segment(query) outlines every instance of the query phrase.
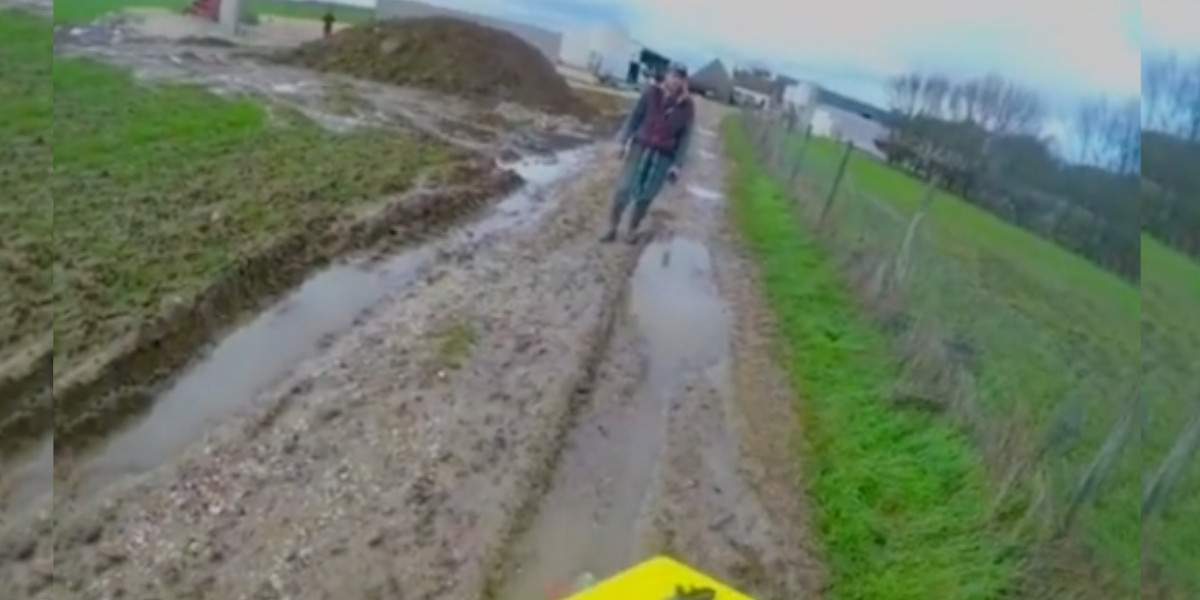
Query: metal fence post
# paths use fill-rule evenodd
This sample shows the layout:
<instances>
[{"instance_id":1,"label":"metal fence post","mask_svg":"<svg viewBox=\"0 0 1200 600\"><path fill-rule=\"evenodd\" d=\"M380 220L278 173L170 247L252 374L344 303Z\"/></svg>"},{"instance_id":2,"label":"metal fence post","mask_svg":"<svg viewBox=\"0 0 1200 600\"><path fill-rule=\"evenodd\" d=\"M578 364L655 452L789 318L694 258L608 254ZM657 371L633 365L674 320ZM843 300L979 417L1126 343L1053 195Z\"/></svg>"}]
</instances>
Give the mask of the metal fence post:
<instances>
[{"instance_id":1,"label":"metal fence post","mask_svg":"<svg viewBox=\"0 0 1200 600\"><path fill-rule=\"evenodd\" d=\"M901 246L895 258L892 270L894 284L902 284L908 273L911 260L912 245L920 224L925 217L933 201L937 187L937 176L931 176L927 182L921 205L917 213L911 219Z\"/></svg>"},{"instance_id":2,"label":"metal fence post","mask_svg":"<svg viewBox=\"0 0 1200 600\"><path fill-rule=\"evenodd\" d=\"M818 225L823 227L834 202L853 150L853 143L847 140L844 152L842 156L832 185L826 199L818 220Z\"/></svg>"}]
</instances>

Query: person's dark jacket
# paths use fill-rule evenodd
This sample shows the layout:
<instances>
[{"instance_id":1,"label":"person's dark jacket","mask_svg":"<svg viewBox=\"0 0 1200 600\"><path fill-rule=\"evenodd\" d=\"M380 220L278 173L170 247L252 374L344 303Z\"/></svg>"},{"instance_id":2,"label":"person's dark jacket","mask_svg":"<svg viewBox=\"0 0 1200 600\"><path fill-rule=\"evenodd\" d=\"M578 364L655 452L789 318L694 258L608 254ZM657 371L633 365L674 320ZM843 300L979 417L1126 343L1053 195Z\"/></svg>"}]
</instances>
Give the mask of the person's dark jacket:
<instances>
[{"instance_id":1,"label":"person's dark jacket","mask_svg":"<svg viewBox=\"0 0 1200 600\"><path fill-rule=\"evenodd\" d=\"M694 120L694 105L690 96L686 93L674 98L670 97L661 86L652 85L643 93L620 134L620 143L625 144L632 138L645 147L653 149L671 157L675 166L681 166L686 156Z\"/></svg>"}]
</instances>

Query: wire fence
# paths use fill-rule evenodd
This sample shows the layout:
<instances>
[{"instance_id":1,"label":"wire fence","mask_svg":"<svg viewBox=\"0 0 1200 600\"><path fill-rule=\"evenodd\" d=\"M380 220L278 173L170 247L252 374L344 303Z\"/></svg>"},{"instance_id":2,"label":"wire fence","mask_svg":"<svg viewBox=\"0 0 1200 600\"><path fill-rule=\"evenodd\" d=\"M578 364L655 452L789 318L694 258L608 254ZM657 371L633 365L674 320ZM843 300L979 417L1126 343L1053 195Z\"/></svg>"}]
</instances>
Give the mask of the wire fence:
<instances>
[{"instance_id":1,"label":"wire fence","mask_svg":"<svg viewBox=\"0 0 1200 600\"><path fill-rule=\"evenodd\" d=\"M1137 312L1126 312L1089 300L1094 290L1073 288L1093 273L1051 244L1012 228L935 185L892 168L872 149L814 135L806 120L768 111L746 111L740 121L762 166L790 193L800 219L814 233L864 305L890 336L901 362L891 399L894 403L942 414L957 421L982 451L996 479L993 514L1017 536L1056 537L1073 528L1078 517L1094 518L1100 529L1138 519L1139 467L1134 448L1141 400L1136 388L1139 373ZM1056 273L1064 268L1077 268L1083 275Z\"/></svg>"}]
</instances>

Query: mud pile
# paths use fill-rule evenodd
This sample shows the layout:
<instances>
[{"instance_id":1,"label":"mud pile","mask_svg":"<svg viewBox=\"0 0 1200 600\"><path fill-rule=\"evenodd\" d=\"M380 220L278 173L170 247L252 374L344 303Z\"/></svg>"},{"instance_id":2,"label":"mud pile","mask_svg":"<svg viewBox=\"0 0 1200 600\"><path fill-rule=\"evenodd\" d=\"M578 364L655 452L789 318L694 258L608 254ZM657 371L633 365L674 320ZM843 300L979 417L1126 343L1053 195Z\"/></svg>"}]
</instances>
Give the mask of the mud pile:
<instances>
[{"instance_id":1,"label":"mud pile","mask_svg":"<svg viewBox=\"0 0 1200 600\"><path fill-rule=\"evenodd\" d=\"M452 18L434 17L380 22L348 28L326 39L306 44L284 56L284 61L321 71L336 72L392 84L418 87L471 98L513 102L549 112L583 115L591 112L573 93L548 59L530 44L508 32Z\"/></svg>"}]
</instances>

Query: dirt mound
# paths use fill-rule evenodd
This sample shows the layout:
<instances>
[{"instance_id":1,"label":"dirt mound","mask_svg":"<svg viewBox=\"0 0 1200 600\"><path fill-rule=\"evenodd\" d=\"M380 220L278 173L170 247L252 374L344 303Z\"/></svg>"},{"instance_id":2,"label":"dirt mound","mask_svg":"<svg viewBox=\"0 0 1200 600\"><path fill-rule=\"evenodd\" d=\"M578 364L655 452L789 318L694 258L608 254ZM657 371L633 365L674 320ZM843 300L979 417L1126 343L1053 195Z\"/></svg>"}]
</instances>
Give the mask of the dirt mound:
<instances>
[{"instance_id":1,"label":"dirt mound","mask_svg":"<svg viewBox=\"0 0 1200 600\"><path fill-rule=\"evenodd\" d=\"M326 39L303 45L285 57L285 61L322 71L338 72L392 84L412 86L469 97L513 102L550 112L580 115L591 112L571 91L549 60L534 47L513 34L458 19L435 17L381 22L347 28Z\"/></svg>"}]
</instances>

